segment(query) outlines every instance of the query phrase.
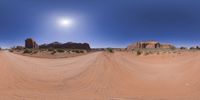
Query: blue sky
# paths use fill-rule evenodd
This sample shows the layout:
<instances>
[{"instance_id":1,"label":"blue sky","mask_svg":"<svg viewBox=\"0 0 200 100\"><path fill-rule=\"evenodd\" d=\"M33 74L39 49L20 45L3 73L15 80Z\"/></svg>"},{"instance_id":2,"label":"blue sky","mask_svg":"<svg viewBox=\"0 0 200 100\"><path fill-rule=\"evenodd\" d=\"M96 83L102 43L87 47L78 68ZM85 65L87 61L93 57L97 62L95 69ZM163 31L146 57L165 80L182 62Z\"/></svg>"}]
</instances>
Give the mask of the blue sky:
<instances>
[{"instance_id":1,"label":"blue sky","mask_svg":"<svg viewBox=\"0 0 200 100\"><path fill-rule=\"evenodd\" d=\"M196 45L200 45L200 0L0 0L0 47L8 47L18 45L23 45L26 38L31 37L36 40L39 44L57 41L62 42L67 42L71 41L76 42L87 42L93 47L125 47L129 44L133 42L145 40L155 40L159 41L163 43L170 43L174 44L178 46L184 45L189 46ZM58 22L59 18L65 18L73 20L73 25L69 27L60 27L57 22Z\"/></svg>"}]
</instances>

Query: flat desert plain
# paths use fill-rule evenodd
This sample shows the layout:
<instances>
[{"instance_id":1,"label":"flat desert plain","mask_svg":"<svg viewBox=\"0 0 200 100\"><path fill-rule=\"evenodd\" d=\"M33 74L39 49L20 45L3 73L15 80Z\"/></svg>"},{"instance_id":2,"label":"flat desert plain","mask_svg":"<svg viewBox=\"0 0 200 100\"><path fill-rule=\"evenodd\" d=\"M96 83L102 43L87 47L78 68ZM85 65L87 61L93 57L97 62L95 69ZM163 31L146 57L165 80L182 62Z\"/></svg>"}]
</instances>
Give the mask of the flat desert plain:
<instances>
[{"instance_id":1,"label":"flat desert plain","mask_svg":"<svg viewBox=\"0 0 200 100\"><path fill-rule=\"evenodd\" d=\"M75 57L55 59L39 58L29 57L15 54L5 51L0 51L0 100L200 100L200 52L183 52L180 54L176 53L172 54L165 54L142 56L138 56L128 52L117 52L113 53L103 52L97 52Z\"/></svg>"}]
</instances>

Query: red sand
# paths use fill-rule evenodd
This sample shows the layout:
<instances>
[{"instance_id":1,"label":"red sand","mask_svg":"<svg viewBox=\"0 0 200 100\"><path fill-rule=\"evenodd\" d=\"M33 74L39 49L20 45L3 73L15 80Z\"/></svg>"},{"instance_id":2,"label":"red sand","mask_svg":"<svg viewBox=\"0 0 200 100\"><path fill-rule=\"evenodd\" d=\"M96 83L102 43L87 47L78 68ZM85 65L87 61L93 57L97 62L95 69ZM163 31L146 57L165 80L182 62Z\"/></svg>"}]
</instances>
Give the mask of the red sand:
<instances>
[{"instance_id":1,"label":"red sand","mask_svg":"<svg viewBox=\"0 0 200 100\"><path fill-rule=\"evenodd\" d=\"M98 52L76 57L69 58L53 59L38 58L23 56L7 52L0 52L0 100L200 100L200 52L186 52L179 54L166 54L143 56L136 56L130 53L120 52L113 53Z\"/></svg>"}]
</instances>

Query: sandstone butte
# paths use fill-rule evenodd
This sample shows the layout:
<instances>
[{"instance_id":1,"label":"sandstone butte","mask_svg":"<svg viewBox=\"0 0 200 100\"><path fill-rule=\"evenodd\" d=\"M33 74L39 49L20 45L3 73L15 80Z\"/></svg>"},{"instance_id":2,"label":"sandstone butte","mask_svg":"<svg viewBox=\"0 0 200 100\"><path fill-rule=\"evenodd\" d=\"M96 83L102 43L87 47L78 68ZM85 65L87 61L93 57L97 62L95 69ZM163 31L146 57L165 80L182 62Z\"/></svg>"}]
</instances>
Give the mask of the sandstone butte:
<instances>
[{"instance_id":1,"label":"sandstone butte","mask_svg":"<svg viewBox=\"0 0 200 100\"><path fill-rule=\"evenodd\" d=\"M140 49L154 49L158 48L165 49L172 49L176 48L176 47L170 44L162 44L157 41L140 41L142 42L137 42L129 45L127 48L127 50Z\"/></svg>"}]
</instances>

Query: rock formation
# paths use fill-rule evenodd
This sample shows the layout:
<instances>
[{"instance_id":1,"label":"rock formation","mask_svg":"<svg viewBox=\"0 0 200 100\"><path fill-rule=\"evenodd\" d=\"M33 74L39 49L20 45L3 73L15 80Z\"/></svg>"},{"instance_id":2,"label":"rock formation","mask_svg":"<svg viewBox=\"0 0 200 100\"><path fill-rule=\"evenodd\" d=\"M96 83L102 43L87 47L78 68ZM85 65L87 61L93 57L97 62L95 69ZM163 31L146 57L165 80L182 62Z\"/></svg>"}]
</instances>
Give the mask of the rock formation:
<instances>
[{"instance_id":1,"label":"rock formation","mask_svg":"<svg viewBox=\"0 0 200 100\"><path fill-rule=\"evenodd\" d=\"M193 47L195 46L191 47L190 46L190 50L200 50L200 47L199 46Z\"/></svg>"},{"instance_id":2,"label":"rock formation","mask_svg":"<svg viewBox=\"0 0 200 100\"><path fill-rule=\"evenodd\" d=\"M127 50L140 49L153 49L157 48L166 49L174 49L175 47L175 46L168 44L160 44L159 42L155 41L141 41L143 42L139 42L129 45L127 48Z\"/></svg>"},{"instance_id":3,"label":"rock formation","mask_svg":"<svg viewBox=\"0 0 200 100\"><path fill-rule=\"evenodd\" d=\"M195 50L197 48L193 47L190 47L190 50Z\"/></svg>"},{"instance_id":4,"label":"rock formation","mask_svg":"<svg viewBox=\"0 0 200 100\"><path fill-rule=\"evenodd\" d=\"M160 47L160 43L156 41L146 41L144 42L139 42L132 44L127 47L128 50L137 49L151 48L159 48Z\"/></svg>"},{"instance_id":5,"label":"rock formation","mask_svg":"<svg viewBox=\"0 0 200 100\"><path fill-rule=\"evenodd\" d=\"M25 48L30 48L31 49L38 48L38 44L31 38L29 38L25 40Z\"/></svg>"},{"instance_id":6,"label":"rock formation","mask_svg":"<svg viewBox=\"0 0 200 100\"><path fill-rule=\"evenodd\" d=\"M65 43L62 45L64 48L77 49L83 49L90 50L90 47L88 43L79 43L67 42L69 43Z\"/></svg>"},{"instance_id":7,"label":"rock formation","mask_svg":"<svg viewBox=\"0 0 200 100\"><path fill-rule=\"evenodd\" d=\"M43 44L38 47L40 48L44 48L42 49L51 48L56 48L71 49L79 49L90 50L91 49L88 43L78 43L68 42L63 44L58 42L52 42L54 43L47 44Z\"/></svg>"},{"instance_id":8,"label":"rock formation","mask_svg":"<svg viewBox=\"0 0 200 100\"><path fill-rule=\"evenodd\" d=\"M181 50L185 50L189 48L186 47L180 47Z\"/></svg>"},{"instance_id":9,"label":"rock formation","mask_svg":"<svg viewBox=\"0 0 200 100\"><path fill-rule=\"evenodd\" d=\"M162 44L161 43L160 48L165 49L175 49L176 47L170 44Z\"/></svg>"},{"instance_id":10,"label":"rock formation","mask_svg":"<svg viewBox=\"0 0 200 100\"><path fill-rule=\"evenodd\" d=\"M56 42L52 42L54 43L47 44L43 44L38 47L40 48L44 48L42 49L51 48L62 48L62 43Z\"/></svg>"},{"instance_id":11,"label":"rock formation","mask_svg":"<svg viewBox=\"0 0 200 100\"><path fill-rule=\"evenodd\" d=\"M195 47L197 48L195 49L200 50L200 47L198 46Z\"/></svg>"}]
</instances>

